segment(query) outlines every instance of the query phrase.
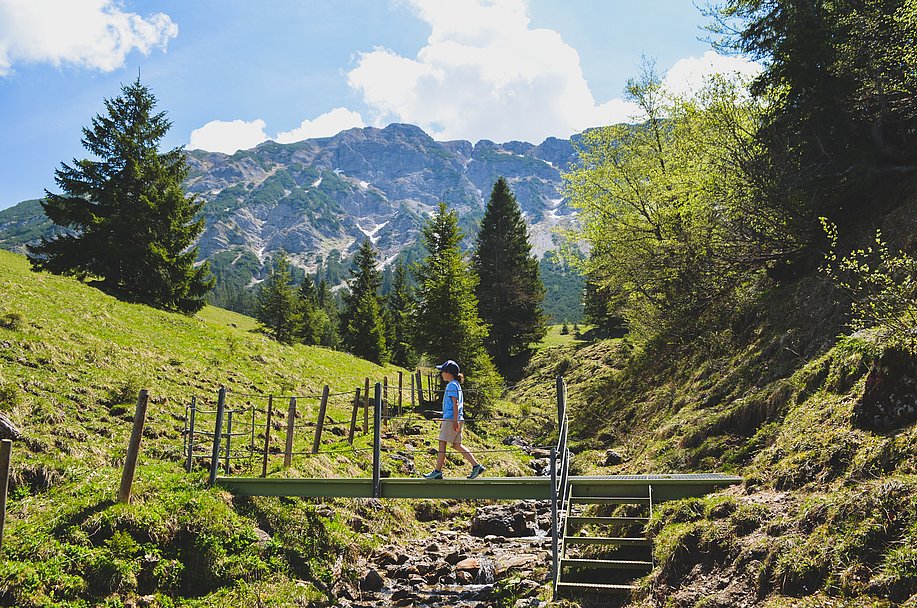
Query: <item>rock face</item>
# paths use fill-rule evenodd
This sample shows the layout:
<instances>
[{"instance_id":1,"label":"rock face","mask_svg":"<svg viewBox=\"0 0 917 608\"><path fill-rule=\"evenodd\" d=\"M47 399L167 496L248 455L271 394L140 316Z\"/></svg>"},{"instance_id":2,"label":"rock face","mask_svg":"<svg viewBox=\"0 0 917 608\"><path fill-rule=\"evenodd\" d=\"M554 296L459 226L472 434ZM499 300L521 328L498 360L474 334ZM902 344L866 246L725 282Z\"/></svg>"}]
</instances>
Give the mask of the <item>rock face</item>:
<instances>
[{"instance_id":1,"label":"rock face","mask_svg":"<svg viewBox=\"0 0 917 608\"><path fill-rule=\"evenodd\" d=\"M186 152L190 171L184 188L204 202L205 229L198 243L201 258L209 260L220 284L230 278L237 287L264 277L267 257L283 248L294 264L310 272L330 258L346 260L364 238L370 238L386 263L405 248L415 245L425 216L441 201L458 211L468 246L496 178L504 176L514 191L528 222L535 254L554 248L552 228L572 222L573 214L563 197L561 172L570 168L576 157L571 141L550 138L538 145L516 141L499 144L486 140L437 142L416 126L394 123L384 128L353 128L332 137L306 140L291 144L266 143L231 155L195 150ZM24 253L26 244L55 230L34 199L0 212L0 247Z\"/></svg>"},{"instance_id":2,"label":"rock face","mask_svg":"<svg viewBox=\"0 0 917 608\"><path fill-rule=\"evenodd\" d=\"M917 359L900 350L886 350L879 359L874 362L867 378L863 397L854 407L852 421L858 427L872 430L885 431L902 427L917 420Z\"/></svg>"},{"instance_id":3,"label":"rock face","mask_svg":"<svg viewBox=\"0 0 917 608\"><path fill-rule=\"evenodd\" d=\"M242 248L263 256L283 247L299 265L309 268L334 248L345 254L368 236L387 260L406 246L415 242L424 216L441 201L458 210L467 229L479 217L495 180L502 175L509 181L532 228L536 251L550 249L549 229L572 217L562 198L560 171L569 168L575 157L570 141L549 139L537 146L522 142L499 144L485 140L473 145L468 141L437 142L416 126L395 123L383 129L372 128L350 129L332 137L287 144L268 143L232 155L195 151L187 153L191 171L185 187L205 201L207 227L200 240L201 256L208 258L218 252Z\"/></svg>"}]
</instances>

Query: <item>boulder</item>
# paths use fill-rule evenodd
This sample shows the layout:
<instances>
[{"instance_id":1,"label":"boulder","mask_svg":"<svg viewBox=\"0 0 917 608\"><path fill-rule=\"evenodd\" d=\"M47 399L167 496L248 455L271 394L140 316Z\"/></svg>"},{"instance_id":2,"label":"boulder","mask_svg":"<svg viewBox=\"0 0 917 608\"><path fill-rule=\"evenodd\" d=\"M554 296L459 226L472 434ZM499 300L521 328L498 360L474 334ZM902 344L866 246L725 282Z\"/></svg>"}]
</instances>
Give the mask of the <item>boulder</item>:
<instances>
[{"instance_id":1,"label":"boulder","mask_svg":"<svg viewBox=\"0 0 917 608\"><path fill-rule=\"evenodd\" d=\"M377 591L383 588L384 582L384 577L379 572L374 569L370 569L362 578L359 584L362 591Z\"/></svg>"}]
</instances>

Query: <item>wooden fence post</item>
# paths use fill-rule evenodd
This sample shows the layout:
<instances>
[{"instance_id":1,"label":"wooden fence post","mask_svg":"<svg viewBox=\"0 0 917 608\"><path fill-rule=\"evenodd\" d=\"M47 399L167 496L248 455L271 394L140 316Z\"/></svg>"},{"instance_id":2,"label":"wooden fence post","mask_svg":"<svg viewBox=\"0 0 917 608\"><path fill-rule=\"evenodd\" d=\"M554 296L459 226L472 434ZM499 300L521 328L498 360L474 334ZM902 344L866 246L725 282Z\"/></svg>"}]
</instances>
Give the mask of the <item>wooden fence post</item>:
<instances>
[{"instance_id":1,"label":"wooden fence post","mask_svg":"<svg viewBox=\"0 0 917 608\"><path fill-rule=\"evenodd\" d=\"M325 385L323 388L318 417L313 444L312 453L314 454L318 453L326 411L329 393L329 386Z\"/></svg>"},{"instance_id":2,"label":"wooden fence post","mask_svg":"<svg viewBox=\"0 0 917 608\"><path fill-rule=\"evenodd\" d=\"M139 393L135 413L134 421L123 472L118 497L119 502L130 503L132 485L139 453L140 444L146 415L149 395L147 389L142 389Z\"/></svg>"},{"instance_id":3,"label":"wooden fence post","mask_svg":"<svg viewBox=\"0 0 917 608\"><path fill-rule=\"evenodd\" d=\"M370 395L369 394L369 379L368 376L365 380L364 391L364 416L363 433L364 435L368 434L369 430L369 421L368 416Z\"/></svg>"},{"instance_id":4,"label":"wooden fence post","mask_svg":"<svg viewBox=\"0 0 917 608\"><path fill-rule=\"evenodd\" d=\"M286 442L283 467L288 469L291 465L292 457L294 427L296 411L296 396L290 397L288 412Z\"/></svg>"},{"instance_id":5,"label":"wooden fence post","mask_svg":"<svg viewBox=\"0 0 917 608\"><path fill-rule=\"evenodd\" d=\"M411 375L411 388L410 392L411 396L411 409L413 410L415 407L415 377L413 373Z\"/></svg>"},{"instance_id":6,"label":"wooden fence post","mask_svg":"<svg viewBox=\"0 0 917 608\"><path fill-rule=\"evenodd\" d=\"M0 442L0 550L2 550L4 525L5 527L6 508L10 467L12 440L5 439Z\"/></svg>"},{"instance_id":7,"label":"wooden fence post","mask_svg":"<svg viewBox=\"0 0 917 608\"><path fill-rule=\"evenodd\" d=\"M186 463L186 472L190 473L193 465L194 437L195 429L196 407L196 396L192 396L189 416L190 420L188 432L188 451Z\"/></svg>"},{"instance_id":8,"label":"wooden fence post","mask_svg":"<svg viewBox=\"0 0 917 608\"><path fill-rule=\"evenodd\" d=\"M386 426L388 425L388 420L390 415L390 411L388 391L388 380L387 376L383 376L383 415Z\"/></svg>"},{"instance_id":9,"label":"wooden fence post","mask_svg":"<svg viewBox=\"0 0 917 608\"><path fill-rule=\"evenodd\" d=\"M353 444L356 422L361 402L361 389L357 388L355 391L355 397L353 405L351 420L348 437L348 441L351 446Z\"/></svg>"},{"instance_id":10,"label":"wooden fence post","mask_svg":"<svg viewBox=\"0 0 917 608\"><path fill-rule=\"evenodd\" d=\"M402 399L403 391L403 372L399 371L398 374L398 387L397 410L397 415L400 416L402 415L403 405L403 397Z\"/></svg>"},{"instance_id":11,"label":"wooden fence post","mask_svg":"<svg viewBox=\"0 0 917 608\"><path fill-rule=\"evenodd\" d=\"M213 439L213 445L211 457L211 466L209 480L209 485L214 486L219 464L219 450L222 437L222 422L225 405L226 391L225 387L221 387L219 391L216 418Z\"/></svg>"},{"instance_id":12,"label":"wooden fence post","mask_svg":"<svg viewBox=\"0 0 917 608\"><path fill-rule=\"evenodd\" d=\"M268 400L267 418L265 430L264 449L262 468L262 477L266 477L269 451L270 442L271 424L273 404L273 398L271 394Z\"/></svg>"}]
</instances>

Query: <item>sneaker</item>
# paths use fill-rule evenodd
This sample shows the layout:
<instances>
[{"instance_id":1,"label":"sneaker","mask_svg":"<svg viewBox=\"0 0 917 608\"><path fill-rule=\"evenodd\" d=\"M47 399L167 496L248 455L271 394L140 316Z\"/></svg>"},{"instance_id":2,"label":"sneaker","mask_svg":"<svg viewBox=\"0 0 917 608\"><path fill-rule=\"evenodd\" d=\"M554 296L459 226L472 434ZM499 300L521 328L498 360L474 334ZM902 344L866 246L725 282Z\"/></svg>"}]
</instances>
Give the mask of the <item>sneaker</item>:
<instances>
[{"instance_id":1,"label":"sneaker","mask_svg":"<svg viewBox=\"0 0 917 608\"><path fill-rule=\"evenodd\" d=\"M483 473L485 469L484 465L478 464L472 468L470 475L468 475L468 479L474 479Z\"/></svg>"},{"instance_id":2,"label":"sneaker","mask_svg":"<svg viewBox=\"0 0 917 608\"><path fill-rule=\"evenodd\" d=\"M441 471L437 470L434 470L429 473L424 475L423 477L427 479L443 479L443 475Z\"/></svg>"}]
</instances>

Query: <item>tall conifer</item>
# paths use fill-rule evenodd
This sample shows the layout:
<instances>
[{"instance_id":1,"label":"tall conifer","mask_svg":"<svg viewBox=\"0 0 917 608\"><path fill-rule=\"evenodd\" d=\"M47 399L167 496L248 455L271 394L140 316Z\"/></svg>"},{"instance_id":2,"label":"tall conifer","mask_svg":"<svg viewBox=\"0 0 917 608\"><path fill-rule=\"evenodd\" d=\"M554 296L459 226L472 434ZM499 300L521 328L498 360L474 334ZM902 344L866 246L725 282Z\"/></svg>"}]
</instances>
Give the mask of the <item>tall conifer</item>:
<instances>
[{"instance_id":1,"label":"tall conifer","mask_svg":"<svg viewBox=\"0 0 917 608\"><path fill-rule=\"evenodd\" d=\"M484 408L496 394L496 390L501 380L484 346L488 328L479 318L475 293L476 276L470 272L459 248L462 236L455 212L450 212L441 202L436 213L422 229L422 241L428 254L414 270L418 285L418 303L415 314L415 343L417 349L437 361L453 359L459 362L469 379L468 401Z\"/></svg>"},{"instance_id":2,"label":"tall conifer","mask_svg":"<svg viewBox=\"0 0 917 608\"><path fill-rule=\"evenodd\" d=\"M513 357L527 354L532 343L540 341L546 333L546 318L542 310L545 290L540 278L538 260L531 252L527 229L519 204L504 178L500 177L494 185L491 196L485 210L472 261L479 280L476 291L481 320L490 325L490 332L484 343L498 367L505 372Z\"/></svg>"},{"instance_id":3,"label":"tall conifer","mask_svg":"<svg viewBox=\"0 0 917 608\"><path fill-rule=\"evenodd\" d=\"M350 292L345 298L344 313L341 320L342 330L342 340L348 351L355 355L380 364L387 362L389 357L386 341L386 332L379 290L381 286L381 274L376 268L376 253L368 237L363 242L356 256L351 280L349 284Z\"/></svg>"},{"instance_id":4,"label":"tall conifer","mask_svg":"<svg viewBox=\"0 0 917 608\"><path fill-rule=\"evenodd\" d=\"M257 295L256 318L276 340L286 343L291 342L295 334L298 323L297 300L291 281L290 265L286 253L282 251L275 257L268 276Z\"/></svg>"},{"instance_id":5,"label":"tall conifer","mask_svg":"<svg viewBox=\"0 0 917 608\"><path fill-rule=\"evenodd\" d=\"M29 248L33 268L88 279L104 291L126 301L138 302L165 309L193 313L204 306L204 298L213 285L208 264L196 266L197 248L191 246L203 229L203 220L199 216L202 204L184 194L181 185L188 171L182 147L161 154L157 146L172 125L163 112L153 114L156 103L155 95L138 80L123 87L121 96L105 101L106 114L92 118L92 127L83 129L82 145L100 160L74 160L73 166L63 163L54 178L64 195L47 192L42 205L48 218L57 225L68 228L67 233Z\"/></svg>"}]
</instances>

